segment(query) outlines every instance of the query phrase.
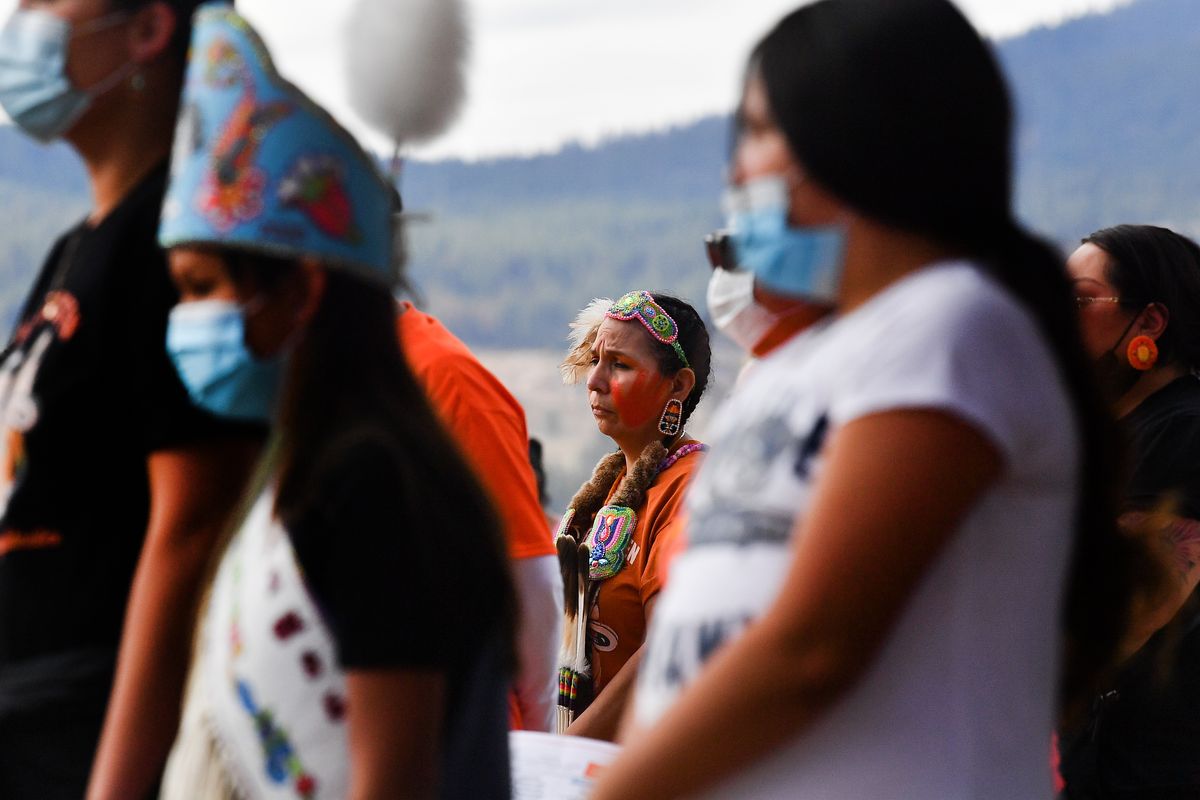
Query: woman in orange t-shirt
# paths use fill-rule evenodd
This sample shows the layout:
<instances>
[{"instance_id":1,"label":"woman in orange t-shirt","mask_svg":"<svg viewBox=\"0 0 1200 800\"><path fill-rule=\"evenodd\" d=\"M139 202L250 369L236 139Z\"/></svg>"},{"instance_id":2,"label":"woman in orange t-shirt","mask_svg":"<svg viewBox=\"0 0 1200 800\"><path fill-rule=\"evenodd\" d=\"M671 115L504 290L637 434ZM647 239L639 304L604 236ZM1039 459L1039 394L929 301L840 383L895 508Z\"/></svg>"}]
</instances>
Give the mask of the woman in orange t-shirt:
<instances>
[{"instance_id":1,"label":"woman in orange t-shirt","mask_svg":"<svg viewBox=\"0 0 1200 800\"><path fill-rule=\"evenodd\" d=\"M635 290L615 302L605 299L593 301L572 324L573 346L562 367L565 382L573 384L586 376L589 403L599 431L612 439L619 449L601 460L590 479L574 497L560 524L556 545L564 580L566 617L560 676L558 732L612 740L631 690L656 595L663 586L667 562L683 533L682 501L685 488L700 460L703 445L688 436L684 426L708 384L711 357L707 330L693 307L675 297Z\"/></svg>"}]
</instances>

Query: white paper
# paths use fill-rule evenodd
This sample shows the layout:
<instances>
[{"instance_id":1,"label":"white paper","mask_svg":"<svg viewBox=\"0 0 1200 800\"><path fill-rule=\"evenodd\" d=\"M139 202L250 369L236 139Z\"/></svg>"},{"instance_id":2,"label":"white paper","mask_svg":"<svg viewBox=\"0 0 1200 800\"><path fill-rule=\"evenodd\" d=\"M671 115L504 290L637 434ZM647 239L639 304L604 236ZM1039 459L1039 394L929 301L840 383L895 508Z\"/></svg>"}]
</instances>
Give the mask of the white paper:
<instances>
[{"instance_id":1,"label":"white paper","mask_svg":"<svg viewBox=\"0 0 1200 800\"><path fill-rule=\"evenodd\" d=\"M586 738L529 731L511 731L509 737L512 776L513 800L584 800L603 768L614 760L620 751L618 746L608 742Z\"/></svg>"}]
</instances>

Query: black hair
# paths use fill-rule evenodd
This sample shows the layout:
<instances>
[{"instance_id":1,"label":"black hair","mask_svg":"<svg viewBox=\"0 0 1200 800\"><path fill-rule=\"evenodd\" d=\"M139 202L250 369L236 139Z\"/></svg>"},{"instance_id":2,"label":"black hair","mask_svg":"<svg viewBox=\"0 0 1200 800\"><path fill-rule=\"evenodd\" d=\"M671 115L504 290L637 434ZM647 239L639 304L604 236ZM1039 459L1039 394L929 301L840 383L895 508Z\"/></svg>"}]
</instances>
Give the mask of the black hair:
<instances>
[{"instance_id":1,"label":"black hair","mask_svg":"<svg viewBox=\"0 0 1200 800\"><path fill-rule=\"evenodd\" d=\"M1119 641L1126 629L1131 595L1141 579L1142 545L1120 534L1115 524L1119 497L1118 440L1081 343L1071 303L1071 289L1060 254L1022 229L1011 215L1011 109L1006 85L992 52L949 0L823 0L788 14L759 44L752 54L747 74L761 76L772 112L802 170L824 188L870 219L925 237L974 260L1029 310L1052 350L1072 404L1080 435L1080 482L1070 574L1063 619L1067 646L1059 684L1063 715L1075 718L1116 658Z\"/></svg>"},{"instance_id":2,"label":"black hair","mask_svg":"<svg viewBox=\"0 0 1200 800\"><path fill-rule=\"evenodd\" d=\"M292 524L320 508L322 480L351 447L366 441L389 449L405 476L420 484L407 493L427 498L421 527L439 540L427 568L458 579L446 582L447 593L430 601L450 606L450 613L479 620L480 631L502 630L512 663L516 606L500 524L487 495L440 423L404 359L397 333L397 304L388 289L378 282L342 269L327 269L324 290L316 311L290 356L277 419L276 513L285 524ZM235 283L271 293L297 269L294 260L234 250L220 251ZM470 592L452 593L451 587L471 586Z\"/></svg>"},{"instance_id":3,"label":"black hair","mask_svg":"<svg viewBox=\"0 0 1200 800\"><path fill-rule=\"evenodd\" d=\"M547 476L545 471L543 453L543 444L537 437L531 437L528 441L528 454L530 463L535 479L539 504L543 506L549 505L550 499L547 493Z\"/></svg>"},{"instance_id":4,"label":"black hair","mask_svg":"<svg viewBox=\"0 0 1200 800\"><path fill-rule=\"evenodd\" d=\"M711 364L711 348L707 328L694 307L679 298L662 293L652 292L651 296L675 321L679 331L677 340L688 360L688 364L696 376L696 384L684 401L680 424L685 425L707 388L710 380ZM674 348L652 338L658 370L667 377L678 373L684 366Z\"/></svg>"},{"instance_id":5,"label":"black hair","mask_svg":"<svg viewBox=\"0 0 1200 800\"><path fill-rule=\"evenodd\" d=\"M1160 302L1169 311L1168 327L1156 342L1162 362L1176 364L1190 370L1200 369L1200 248L1195 241L1168 229L1154 226L1125 224L1098 230L1081 240L1099 247L1111 258L1107 276L1128 307Z\"/></svg>"}]
</instances>

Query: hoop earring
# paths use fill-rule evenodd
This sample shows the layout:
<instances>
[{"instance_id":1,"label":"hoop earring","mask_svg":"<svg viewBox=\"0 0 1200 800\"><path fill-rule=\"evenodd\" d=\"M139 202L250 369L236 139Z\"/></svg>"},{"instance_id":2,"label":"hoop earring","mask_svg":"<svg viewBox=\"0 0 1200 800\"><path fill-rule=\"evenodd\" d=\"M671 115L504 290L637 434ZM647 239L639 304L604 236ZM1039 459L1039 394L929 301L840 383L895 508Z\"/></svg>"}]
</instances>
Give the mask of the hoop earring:
<instances>
[{"instance_id":1,"label":"hoop earring","mask_svg":"<svg viewBox=\"0 0 1200 800\"><path fill-rule=\"evenodd\" d=\"M673 436L679 433L683 407L682 402L677 399L672 399L667 401L658 424L658 429L664 436Z\"/></svg>"},{"instance_id":2,"label":"hoop earring","mask_svg":"<svg viewBox=\"0 0 1200 800\"><path fill-rule=\"evenodd\" d=\"M1140 335L1133 338L1128 345L1126 354L1128 362L1135 370L1146 371L1153 367L1158 357L1158 350L1155 340L1145 335Z\"/></svg>"}]
</instances>

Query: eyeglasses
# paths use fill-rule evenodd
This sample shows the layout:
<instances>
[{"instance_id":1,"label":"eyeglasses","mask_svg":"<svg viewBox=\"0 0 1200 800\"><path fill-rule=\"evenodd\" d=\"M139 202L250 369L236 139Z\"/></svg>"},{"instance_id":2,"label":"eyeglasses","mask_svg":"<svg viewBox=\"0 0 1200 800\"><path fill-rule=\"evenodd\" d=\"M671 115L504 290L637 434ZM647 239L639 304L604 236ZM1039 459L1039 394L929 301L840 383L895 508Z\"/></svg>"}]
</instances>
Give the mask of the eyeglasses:
<instances>
[{"instance_id":1,"label":"eyeglasses","mask_svg":"<svg viewBox=\"0 0 1200 800\"><path fill-rule=\"evenodd\" d=\"M1078 309L1083 309L1096 304L1117 304L1128 303L1122 298L1113 296L1107 297L1076 296L1074 300Z\"/></svg>"}]
</instances>

